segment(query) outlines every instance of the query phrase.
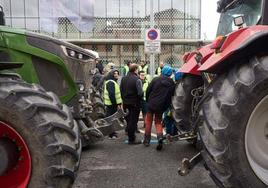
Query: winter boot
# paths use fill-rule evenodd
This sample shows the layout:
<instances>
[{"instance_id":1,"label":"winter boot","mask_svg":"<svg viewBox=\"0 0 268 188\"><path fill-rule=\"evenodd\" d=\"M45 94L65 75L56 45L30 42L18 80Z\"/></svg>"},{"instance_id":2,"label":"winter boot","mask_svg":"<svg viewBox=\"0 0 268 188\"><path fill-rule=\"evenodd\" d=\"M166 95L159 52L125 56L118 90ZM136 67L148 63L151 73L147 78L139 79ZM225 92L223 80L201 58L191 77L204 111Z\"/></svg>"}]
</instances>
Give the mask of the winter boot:
<instances>
[{"instance_id":1,"label":"winter boot","mask_svg":"<svg viewBox=\"0 0 268 188\"><path fill-rule=\"evenodd\" d=\"M151 136L149 136L145 135L144 138L143 143L147 148L150 144L150 142Z\"/></svg>"},{"instance_id":2,"label":"winter boot","mask_svg":"<svg viewBox=\"0 0 268 188\"><path fill-rule=\"evenodd\" d=\"M164 139L162 133L161 135L157 135L158 143L157 148L156 146L156 150L160 151L161 149L162 151L163 145L163 141Z\"/></svg>"}]
</instances>

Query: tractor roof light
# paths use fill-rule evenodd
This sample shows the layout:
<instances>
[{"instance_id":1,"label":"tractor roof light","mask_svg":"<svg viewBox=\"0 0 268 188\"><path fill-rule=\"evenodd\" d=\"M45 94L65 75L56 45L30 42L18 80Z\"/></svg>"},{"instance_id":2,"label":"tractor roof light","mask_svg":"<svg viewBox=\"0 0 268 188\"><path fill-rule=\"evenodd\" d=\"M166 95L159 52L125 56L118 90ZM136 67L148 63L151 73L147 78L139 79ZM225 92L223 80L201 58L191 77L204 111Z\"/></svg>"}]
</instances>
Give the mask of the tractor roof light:
<instances>
[{"instance_id":1,"label":"tractor roof light","mask_svg":"<svg viewBox=\"0 0 268 188\"><path fill-rule=\"evenodd\" d=\"M244 23L246 23L244 21L244 17L245 16L241 15L234 18L234 25L238 27L238 28L242 28Z\"/></svg>"}]
</instances>

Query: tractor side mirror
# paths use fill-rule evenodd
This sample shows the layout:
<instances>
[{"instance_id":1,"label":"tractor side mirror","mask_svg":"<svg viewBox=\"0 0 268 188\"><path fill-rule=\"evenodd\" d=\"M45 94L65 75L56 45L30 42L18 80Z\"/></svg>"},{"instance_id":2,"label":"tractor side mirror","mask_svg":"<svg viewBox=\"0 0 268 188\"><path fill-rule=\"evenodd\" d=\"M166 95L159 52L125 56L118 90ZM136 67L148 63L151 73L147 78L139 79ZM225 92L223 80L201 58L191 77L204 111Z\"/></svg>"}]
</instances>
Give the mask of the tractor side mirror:
<instances>
[{"instance_id":1,"label":"tractor side mirror","mask_svg":"<svg viewBox=\"0 0 268 188\"><path fill-rule=\"evenodd\" d=\"M243 15L239 15L241 16L234 17L234 25L238 27L238 28L242 28L244 23L244 16Z\"/></svg>"}]
</instances>

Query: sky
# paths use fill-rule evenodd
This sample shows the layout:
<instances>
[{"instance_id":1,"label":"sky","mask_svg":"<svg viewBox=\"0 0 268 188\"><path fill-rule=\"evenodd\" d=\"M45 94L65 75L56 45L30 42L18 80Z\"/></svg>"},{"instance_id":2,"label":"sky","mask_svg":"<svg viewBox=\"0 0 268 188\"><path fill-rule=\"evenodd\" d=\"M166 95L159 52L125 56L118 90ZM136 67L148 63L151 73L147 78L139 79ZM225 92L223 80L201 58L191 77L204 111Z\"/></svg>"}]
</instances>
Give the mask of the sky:
<instances>
[{"instance_id":1,"label":"sky","mask_svg":"<svg viewBox=\"0 0 268 188\"><path fill-rule=\"evenodd\" d=\"M218 25L219 14L216 12L217 4L217 0L202 0L201 11L201 38L205 40L212 40L216 38L217 25Z\"/></svg>"}]
</instances>

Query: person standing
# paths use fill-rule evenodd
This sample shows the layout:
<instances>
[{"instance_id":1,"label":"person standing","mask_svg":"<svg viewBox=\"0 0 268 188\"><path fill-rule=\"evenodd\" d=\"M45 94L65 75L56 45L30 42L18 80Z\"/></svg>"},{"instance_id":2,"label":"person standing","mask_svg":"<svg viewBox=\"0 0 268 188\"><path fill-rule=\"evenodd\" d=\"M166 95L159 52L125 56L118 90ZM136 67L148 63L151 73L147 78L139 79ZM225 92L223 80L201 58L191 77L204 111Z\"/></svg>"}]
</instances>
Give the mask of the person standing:
<instances>
[{"instance_id":1,"label":"person standing","mask_svg":"<svg viewBox=\"0 0 268 188\"><path fill-rule=\"evenodd\" d=\"M155 73L155 75L160 76L162 72L163 66L164 68L164 64L165 63L161 62L160 61L159 66L156 70Z\"/></svg>"},{"instance_id":2,"label":"person standing","mask_svg":"<svg viewBox=\"0 0 268 188\"><path fill-rule=\"evenodd\" d=\"M162 72L161 76L154 78L147 88L146 97L147 102L148 106L148 110L146 115L146 119L145 121L146 123L144 143L145 146L149 146L151 137L151 131L153 119L154 119L156 128L157 136L158 141L157 150L161 150L162 149L163 139L163 129L161 121L162 121L162 117L163 113L167 110L171 103L171 98L175 90L175 84L173 80L169 77L172 75L172 68L169 66L164 66L162 70Z\"/></svg>"},{"instance_id":3,"label":"person standing","mask_svg":"<svg viewBox=\"0 0 268 188\"><path fill-rule=\"evenodd\" d=\"M139 72L142 71L144 72L146 80L149 81L151 80L151 77L149 73L149 69L148 62L142 60L140 63L141 63L139 67Z\"/></svg>"},{"instance_id":4,"label":"person standing","mask_svg":"<svg viewBox=\"0 0 268 188\"><path fill-rule=\"evenodd\" d=\"M120 92L120 88L117 82L117 81L119 77L119 71L117 70L113 70L107 75L107 79L104 84L104 94L103 99L104 97L104 102L106 109L106 117L110 116L117 112L118 109L121 108L122 102L121 94ZM109 135L109 138L114 139L118 138L117 137L117 133L115 132L114 132Z\"/></svg>"},{"instance_id":5,"label":"person standing","mask_svg":"<svg viewBox=\"0 0 268 188\"><path fill-rule=\"evenodd\" d=\"M147 109L146 96L145 96L147 88L148 88L149 83L146 77L146 75L144 71L140 71L139 74L140 80L142 81L142 85L144 96L141 102L141 109L143 117L144 125L144 129L145 127L145 119L147 111Z\"/></svg>"},{"instance_id":6,"label":"person standing","mask_svg":"<svg viewBox=\"0 0 268 188\"><path fill-rule=\"evenodd\" d=\"M131 62L129 61L128 60L126 64L123 68L123 76L126 76L128 74L130 65L131 65Z\"/></svg>"},{"instance_id":7,"label":"person standing","mask_svg":"<svg viewBox=\"0 0 268 188\"><path fill-rule=\"evenodd\" d=\"M137 128L137 124L139 119L140 108L140 104L143 96L142 84L141 81L138 76L138 68L137 64L131 64L129 68L129 72L126 76L122 78L120 88L122 96L124 109L128 109L129 112L127 116L126 115L127 126L128 140L128 144L132 145L137 144L141 144L141 142L136 140L135 132Z\"/></svg>"},{"instance_id":8,"label":"person standing","mask_svg":"<svg viewBox=\"0 0 268 188\"><path fill-rule=\"evenodd\" d=\"M142 60L140 63L139 70L139 72L142 71L145 73L145 77L148 73L149 75L149 68L145 61Z\"/></svg>"}]
</instances>

